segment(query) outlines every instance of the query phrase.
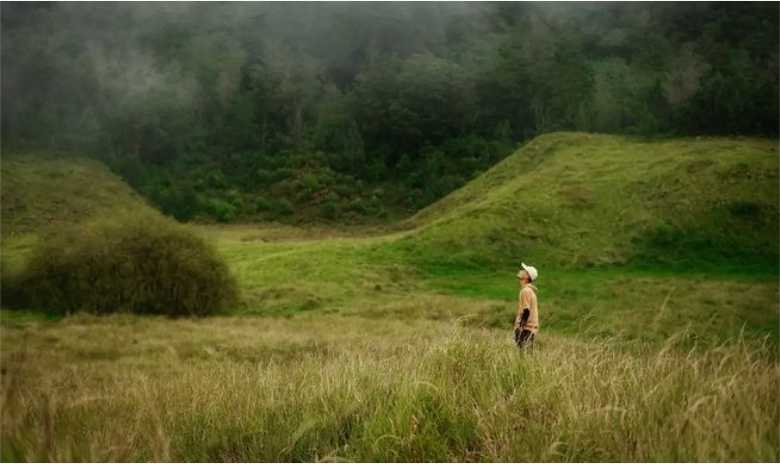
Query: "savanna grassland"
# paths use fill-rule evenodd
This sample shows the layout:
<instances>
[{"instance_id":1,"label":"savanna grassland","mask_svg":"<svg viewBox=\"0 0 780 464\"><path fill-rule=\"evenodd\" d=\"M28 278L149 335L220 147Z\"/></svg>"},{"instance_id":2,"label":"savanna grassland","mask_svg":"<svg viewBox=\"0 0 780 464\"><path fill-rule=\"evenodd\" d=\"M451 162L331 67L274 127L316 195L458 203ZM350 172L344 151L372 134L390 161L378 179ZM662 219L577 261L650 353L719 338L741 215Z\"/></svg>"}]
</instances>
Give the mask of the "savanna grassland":
<instances>
[{"instance_id":1,"label":"savanna grassland","mask_svg":"<svg viewBox=\"0 0 780 464\"><path fill-rule=\"evenodd\" d=\"M210 241L234 274L242 296L232 307L207 317L166 317L120 313L100 316L82 312L65 315L33 307L4 306L2 313L2 456L3 460L350 461L777 461L780 456L778 378L778 152L776 139L723 137L647 139L579 133L553 133L536 138L467 185L403 222L376 227L190 224L188 228ZM3 281L22 273L35 247L56 224L150 208L102 166L80 161L2 159ZM518 353L510 339L517 287L514 275L521 260L538 267L541 330L533 353ZM52 179L76 189L79 177L69 165L92 170L89 192L112 191L109 197L88 192L62 196ZM79 200L75 206L48 208L57 198ZM9 184L21 174L39 179Z\"/></svg>"}]
</instances>

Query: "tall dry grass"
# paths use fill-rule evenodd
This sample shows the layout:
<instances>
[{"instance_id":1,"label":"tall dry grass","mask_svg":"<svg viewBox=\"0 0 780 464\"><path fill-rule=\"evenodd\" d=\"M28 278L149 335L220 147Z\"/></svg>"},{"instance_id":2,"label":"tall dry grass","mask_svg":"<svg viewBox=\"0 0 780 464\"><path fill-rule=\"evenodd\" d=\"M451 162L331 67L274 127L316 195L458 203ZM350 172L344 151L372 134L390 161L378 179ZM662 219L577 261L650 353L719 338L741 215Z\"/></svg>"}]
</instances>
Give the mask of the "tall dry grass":
<instances>
[{"instance_id":1,"label":"tall dry grass","mask_svg":"<svg viewBox=\"0 0 780 464\"><path fill-rule=\"evenodd\" d=\"M122 461L127 460L242 461L354 460L363 461L657 461L777 461L779 452L778 363L770 348L737 338L709 351L681 350L686 333L680 333L661 350L627 353L611 340L578 341L542 334L534 353L518 354L505 331L466 329L450 323L333 317L282 319L246 318L215 318L203 321L113 316L102 318L78 316L57 324L3 329L2 372L2 458L8 460Z\"/></svg>"}]
</instances>

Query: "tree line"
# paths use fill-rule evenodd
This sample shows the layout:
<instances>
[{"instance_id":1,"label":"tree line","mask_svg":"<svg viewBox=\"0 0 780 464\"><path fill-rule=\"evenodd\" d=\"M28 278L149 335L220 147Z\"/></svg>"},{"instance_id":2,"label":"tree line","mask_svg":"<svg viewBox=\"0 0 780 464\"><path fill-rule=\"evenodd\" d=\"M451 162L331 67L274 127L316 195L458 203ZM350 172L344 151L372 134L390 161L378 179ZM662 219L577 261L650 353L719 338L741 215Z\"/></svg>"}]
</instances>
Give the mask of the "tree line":
<instances>
[{"instance_id":1,"label":"tree line","mask_svg":"<svg viewBox=\"0 0 780 464\"><path fill-rule=\"evenodd\" d=\"M778 135L778 5L741 3L611 3L607 4L465 3L377 3L139 4L3 3L2 8L2 149L74 150L103 159L166 212L184 220L202 216L228 221L248 217L354 219L400 215L421 208L460 186L511 152L519 143L543 132L573 130L652 136L707 134Z\"/></svg>"}]
</instances>

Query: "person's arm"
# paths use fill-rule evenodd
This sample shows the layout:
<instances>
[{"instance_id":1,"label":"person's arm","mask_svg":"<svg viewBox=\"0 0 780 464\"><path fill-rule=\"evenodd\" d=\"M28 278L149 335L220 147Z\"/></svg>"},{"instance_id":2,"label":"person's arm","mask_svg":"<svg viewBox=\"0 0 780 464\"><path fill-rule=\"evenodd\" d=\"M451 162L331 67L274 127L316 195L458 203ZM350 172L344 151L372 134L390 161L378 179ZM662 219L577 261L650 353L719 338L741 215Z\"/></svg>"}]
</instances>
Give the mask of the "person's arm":
<instances>
[{"instance_id":1,"label":"person's arm","mask_svg":"<svg viewBox=\"0 0 780 464\"><path fill-rule=\"evenodd\" d=\"M529 293L525 291L521 291L518 306L518 313L516 319L516 328L523 327L527 321L530 315L530 297Z\"/></svg>"}]
</instances>

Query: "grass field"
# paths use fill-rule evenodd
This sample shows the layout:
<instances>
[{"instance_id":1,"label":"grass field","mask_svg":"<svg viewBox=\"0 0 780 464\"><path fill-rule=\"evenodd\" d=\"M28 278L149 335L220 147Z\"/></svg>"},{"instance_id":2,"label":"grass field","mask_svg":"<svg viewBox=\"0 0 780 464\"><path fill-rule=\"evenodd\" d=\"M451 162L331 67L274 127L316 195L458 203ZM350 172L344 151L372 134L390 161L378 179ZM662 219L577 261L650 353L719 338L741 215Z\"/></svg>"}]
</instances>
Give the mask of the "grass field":
<instances>
[{"instance_id":1,"label":"grass field","mask_svg":"<svg viewBox=\"0 0 780 464\"><path fill-rule=\"evenodd\" d=\"M780 388L777 246L777 143L758 139L686 139L643 141L618 137L562 133L536 139L477 180L401 224L366 230L275 225L192 226L214 243L239 280L242 303L218 317L170 319L129 314L52 316L36 308L1 310L2 403L2 460L54 460L297 461L301 460L464 461L703 461L777 461L780 457ZM51 205L39 181L11 183L26 208L3 211L2 263L4 275L19 272L45 224L37 204ZM538 266L541 330L534 353L520 354L512 347L510 330L517 296L516 269L520 259ZM118 190L115 198L80 193L81 206L68 211L111 211L111 203L132 204L132 193ZM10 195L7 179L44 171L44 165L3 162L3 200ZM79 220L76 212L61 220Z\"/></svg>"},{"instance_id":2,"label":"grass field","mask_svg":"<svg viewBox=\"0 0 780 464\"><path fill-rule=\"evenodd\" d=\"M583 341L550 333L541 338L535 352L525 356L515 352L505 330L464 328L451 321L403 320L332 316L304 316L291 319L234 317L175 321L134 316L75 316L59 322L39 322L4 331L3 458L7 460L105 460L278 461L321 460L441 461L618 460L712 461L749 460L776 461L778 457L777 365L770 350L729 340L716 349L684 351L678 346L685 334L667 340L661 348L627 354L614 339Z\"/></svg>"}]
</instances>

